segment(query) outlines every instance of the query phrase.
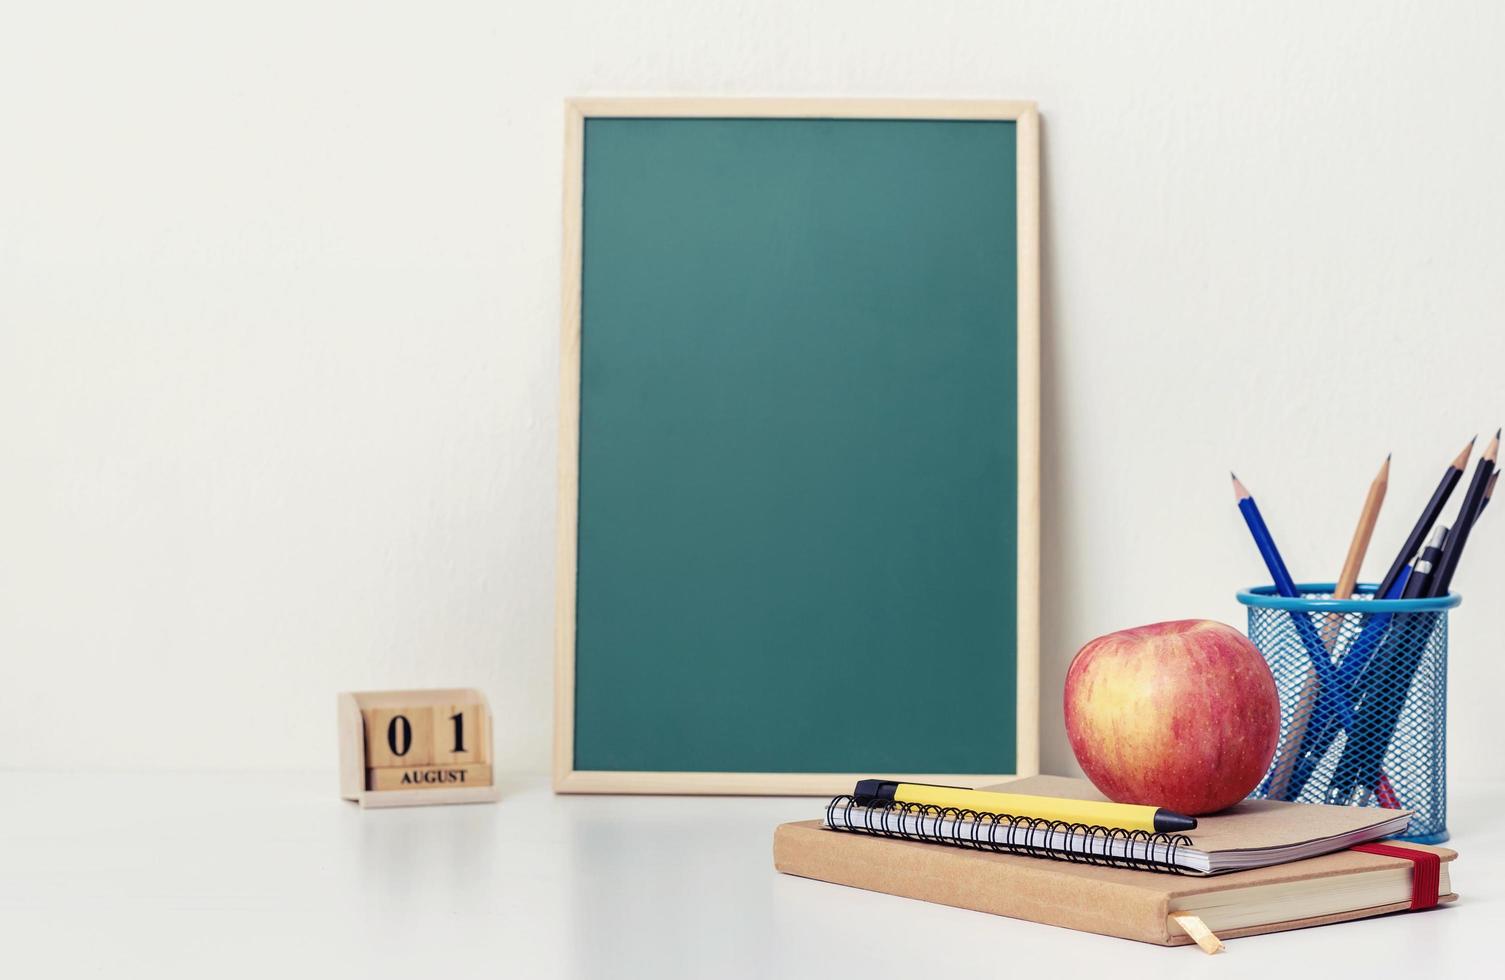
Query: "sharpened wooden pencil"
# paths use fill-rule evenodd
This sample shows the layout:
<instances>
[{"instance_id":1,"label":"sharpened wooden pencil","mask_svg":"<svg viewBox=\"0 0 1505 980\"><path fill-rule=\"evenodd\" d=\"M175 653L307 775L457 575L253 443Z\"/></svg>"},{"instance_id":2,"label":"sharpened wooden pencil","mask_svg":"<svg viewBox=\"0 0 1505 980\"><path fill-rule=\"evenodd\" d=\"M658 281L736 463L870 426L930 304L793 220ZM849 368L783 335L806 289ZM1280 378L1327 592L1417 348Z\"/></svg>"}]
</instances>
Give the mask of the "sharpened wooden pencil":
<instances>
[{"instance_id":1,"label":"sharpened wooden pencil","mask_svg":"<svg viewBox=\"0 0 1505 980\"><path fill-rule=\"evenodd\" d=\"M1335 599L1347 599L1352 597L1387 490L1391 456L1387 456L1371 484L1333 594ZM1328 620L1329 631L1335 631L1341 624L1342 614L1332 614ZM1324 638L1330 650L1336 638L1336 633Z\"/></svg>"},{"instance_id":2,"label":"sharpened wooden pencil","mask_svg":"<svg viewBox=\"0 0 1505 980\"><path fill-rule=\"evenodd\" d=\"M1498 430L1476 466L1475 474L1455 522L1454 529L1445 546L1437 569L1434 573L1429 594L1435 596L1447 595L1451 582L1469 538L1472 527L1480 512L1488 483L1493 476L1503 430Z\"/></svg>"},{"instance_id":3,"label":"sharpened wooden pencil","mask_svg":"<svg viewBox=\"0 0 1505 980\"><path fill-rule=\"evenodd\" d=\"M1486 486L1483 499L1479 508L1479 513L1481 516L1483 511L1487 506L1491 499L1500 474L1500 470L1496 469L1490 478Z\"/></svg>"},{"instance_id":4,"label":"sharpened wooden pencil","mask_svg":"<svg viewBox=\"0 0 1505 980\"><path fill-rule=\"evenodd\" d=\"M1376 599L1385 597L1398 580L1409 561L1416 555L1456 485L1460 481L1476 439L1471 439L1446 468L1443 477L1375 592Z\"/></svg>"},{"instance_id":5,"label":"sharpened wooden pencil","mask_svg":"<svg viewBox=\"0 0 1505 980\"><path fill-rule=\"evenodd\" d=\"M1236 503L1247 524L1275 585L1277 595L1293 597L1298 596L1293 579L1289 572L1249 490L1236 475L1230 471Z\"/></svg>"}]
</instances>

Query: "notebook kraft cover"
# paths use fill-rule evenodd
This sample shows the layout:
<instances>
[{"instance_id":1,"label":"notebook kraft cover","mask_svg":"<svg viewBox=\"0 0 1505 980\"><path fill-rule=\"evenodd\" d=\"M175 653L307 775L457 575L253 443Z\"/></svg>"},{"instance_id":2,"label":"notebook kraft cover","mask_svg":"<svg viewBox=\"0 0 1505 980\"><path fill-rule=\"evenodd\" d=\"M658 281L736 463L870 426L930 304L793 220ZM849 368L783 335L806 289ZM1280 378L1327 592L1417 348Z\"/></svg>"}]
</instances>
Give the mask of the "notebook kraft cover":
<instances>
[{"instance_id":1,"label":"notebook kraft cover","mask_svg":"<svg viewBox=\"0 0 1505 980\"><path fill-rule=\"evenodd\" d=\"M1094 933L1169 946L1191 945L1193 941L1168 917L1188 896L1387 868L1411 868L1405 859L1346 851L1275 866L1208 877L1167 874L1095 866L828 830L817 820L781 825L774 834L774 864L779 872L909 898ZM1333 914L1221 931L1219 937L1229 939L1370 917L1409 909L1408 901ZM1436 853L1449 863L1458 856L1451 849L1402 844ZM1449 893L1438 902L1454 901L1457 894Z\"/></svg>"}]
</instances>

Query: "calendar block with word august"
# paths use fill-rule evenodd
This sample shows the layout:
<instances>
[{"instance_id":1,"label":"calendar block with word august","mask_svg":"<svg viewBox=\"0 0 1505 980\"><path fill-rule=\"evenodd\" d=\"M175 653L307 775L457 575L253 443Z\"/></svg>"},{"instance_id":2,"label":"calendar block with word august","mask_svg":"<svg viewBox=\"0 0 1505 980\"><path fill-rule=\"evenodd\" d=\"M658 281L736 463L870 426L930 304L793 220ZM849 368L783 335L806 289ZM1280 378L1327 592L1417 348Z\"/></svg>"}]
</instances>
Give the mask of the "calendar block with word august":
<instances>
[{"instance_id":1,"label":"calendar block with word august","mask_svg":"<svg viewBox=\"0 0 1505 980\"><path fill-rule=\"evenodd\" d=\"M473 688L341 693L337 702L340 737L341 796L369 807L494 801L498 798L491 767L492 732L490 711L484 695Z\"/></svg>"}]
</instances>

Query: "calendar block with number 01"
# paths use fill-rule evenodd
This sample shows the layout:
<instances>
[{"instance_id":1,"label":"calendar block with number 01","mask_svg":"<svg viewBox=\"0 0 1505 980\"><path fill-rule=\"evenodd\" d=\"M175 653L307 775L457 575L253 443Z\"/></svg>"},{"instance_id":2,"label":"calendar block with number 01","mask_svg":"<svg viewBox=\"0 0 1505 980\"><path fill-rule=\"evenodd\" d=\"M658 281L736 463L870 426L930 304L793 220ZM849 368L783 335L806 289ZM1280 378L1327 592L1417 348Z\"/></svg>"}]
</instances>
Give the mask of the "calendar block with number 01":
<instances>
[{"instance_id":1,"label":"calendar block with number 01","mask_svg":"<svg viewBox=\"0 0 1505 980\"><path fill-rule=\"evenodd\" d=\"M491 716L484 696L474 689L437 689L429 690L342 693L338 699L342 796L368 807L495 801L498 797L491 773Z\"/></svg>"}]
</instances>

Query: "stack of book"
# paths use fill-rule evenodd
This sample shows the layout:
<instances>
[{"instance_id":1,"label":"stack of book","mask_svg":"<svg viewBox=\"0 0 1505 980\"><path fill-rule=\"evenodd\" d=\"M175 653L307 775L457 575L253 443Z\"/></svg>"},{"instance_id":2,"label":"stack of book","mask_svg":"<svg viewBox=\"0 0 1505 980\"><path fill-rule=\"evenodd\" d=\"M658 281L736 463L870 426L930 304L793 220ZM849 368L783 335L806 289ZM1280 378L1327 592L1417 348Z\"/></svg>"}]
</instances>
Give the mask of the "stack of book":
<instances>
[{"instance_id":1,"label":"stack of book","mask_svg":"<svg viewBox=\"0 0 1505 980\"><path fill-rule=\"evenodd\" d=\"M1170 946L1196 943L1211 953L1221 949L1219 938L1235 938L1430 907L1455 900L1448 869L1457 853L1445 848L1375 841L1405 829L1408 811L1248 800L1221 814L1200 818L1195 829L1180 833L1132 831L1058 820L1013 819L968 809L839 797L828 804L821 819L781 825L774 835L774 863L780 872L890 894L1080 930ZM1104 800L1087 781L1041 775L988 789L1068 800Z\"/></svg>"}]
</instances>

